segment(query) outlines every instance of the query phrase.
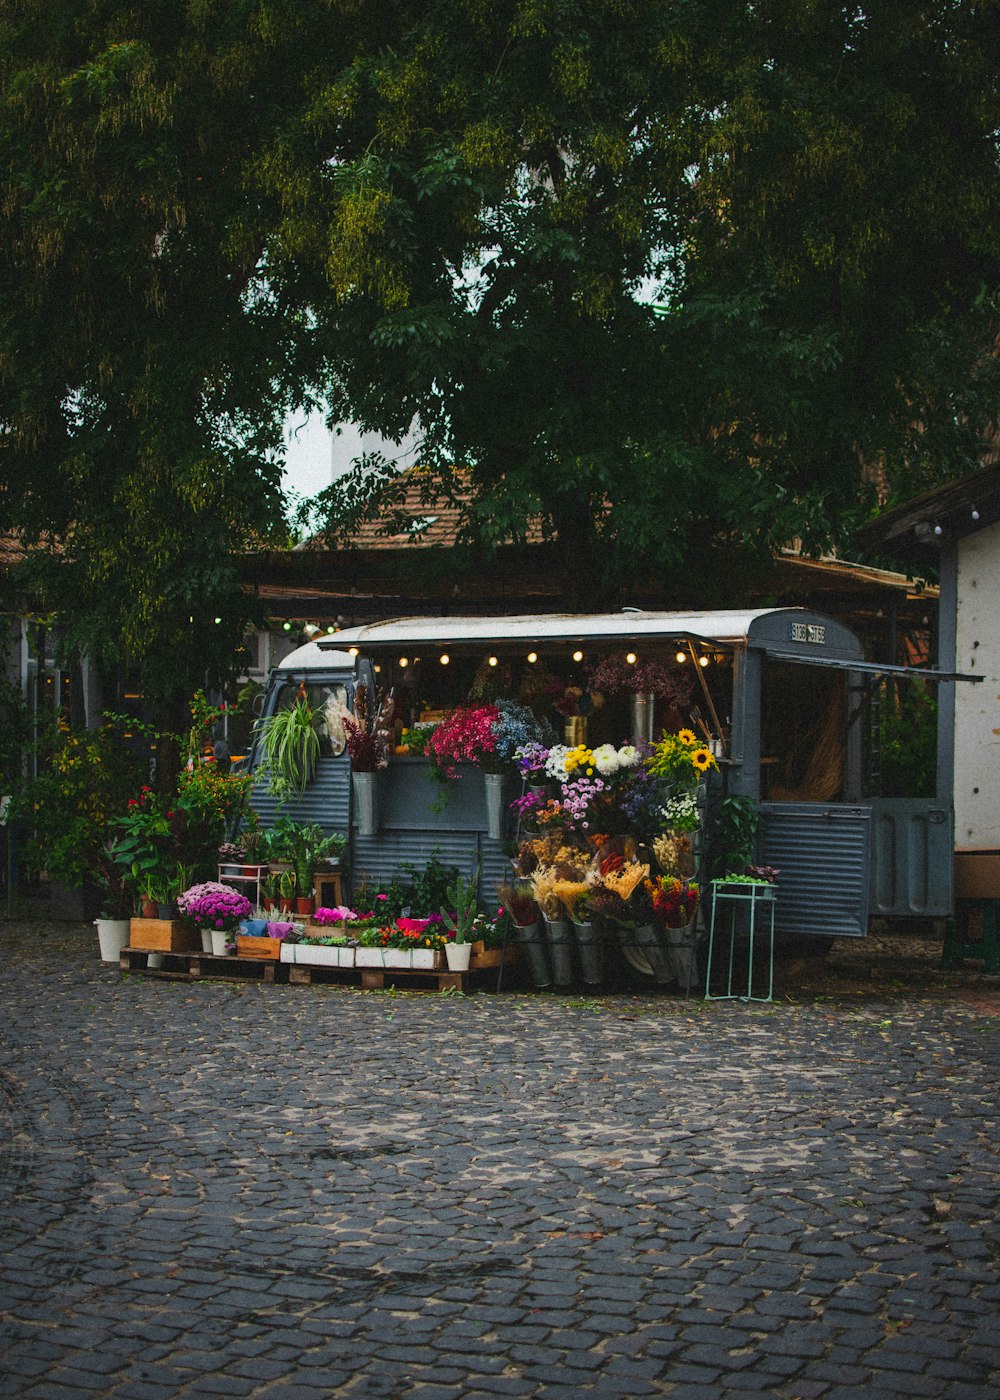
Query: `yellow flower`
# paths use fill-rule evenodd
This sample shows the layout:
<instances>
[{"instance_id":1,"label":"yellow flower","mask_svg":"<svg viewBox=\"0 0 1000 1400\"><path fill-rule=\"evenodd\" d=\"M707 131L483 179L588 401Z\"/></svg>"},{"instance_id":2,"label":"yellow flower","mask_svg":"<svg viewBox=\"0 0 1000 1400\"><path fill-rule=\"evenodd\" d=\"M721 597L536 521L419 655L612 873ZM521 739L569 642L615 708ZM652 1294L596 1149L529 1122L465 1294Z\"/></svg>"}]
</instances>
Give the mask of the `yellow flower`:
<instances>
[{"instance_id":1,"label":"yellow flower","mask_svg":"<svg viewBox=\"0 0 1000 1400\"><path fill-rule=\"evenodd\" d=\"M691 758L692 765L702 773L711 767L715 766L715 761L713 756L708 748L703 746L692 753Z\"/></svg>"},{"instance_id":2,"label":"yellow flower","mask_svg":"<svg viewBox=\"0 0 1000 1400\"><path fill-rule=\"evenodd\" d=\"M686 728L679 731L677 737L680 742L689 746L697 742L694 732Z\"/></svg>"}]
</instances>

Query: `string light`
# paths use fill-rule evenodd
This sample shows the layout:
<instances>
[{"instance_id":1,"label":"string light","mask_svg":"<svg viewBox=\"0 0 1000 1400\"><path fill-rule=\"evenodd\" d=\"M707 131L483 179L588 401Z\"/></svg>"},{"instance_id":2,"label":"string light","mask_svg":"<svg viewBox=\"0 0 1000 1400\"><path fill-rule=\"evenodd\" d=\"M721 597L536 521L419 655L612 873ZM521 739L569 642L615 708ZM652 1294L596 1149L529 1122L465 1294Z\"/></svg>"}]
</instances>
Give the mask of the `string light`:
<instances>
[{"instance_id":1,"label":"string light","mask_svg":"<svg viewBox=\"0 0 1000 1400\"><path fill-rule=\"evenodd\" d=\"M439 658L440 665L447 666L450 662L450 656L446 653L442 653Z\"/></svg>"},{"instance_id":2,"label":"string light","mask_svg":"<svg viewBox=\"0 0 1000 1400\"><path fill-rule=\"evenodd\" d=\"M287 632L291 630L291 624L290 620L283 623L283 630Z\"/></svg>"},{"instance_id":3,"label":"string light","mask_svg":"<svg viewBox=\"0 0 1000 1400\"><path fill-rule=\"evenodd\" d=\"M498 664L498 659L495 655L491 655L488 659L488 663L490 667L496 667Z\"/></svg>"},{"instance_id":4,"label":"string light","mask_svg":"<svg viewBox=\"0 0 1000 1400\"><path fill-rule=\"evenodd\" d=\"M536 663L538 658L536 652L532 651L527 654L527 661L531 664Z\"/></svg>"},{"instance_id":5,"label":"string light","mask_svg":"<svg viewBox=\"0 0 1000 1400\"><path fill-rule=\"evenodd\" d=\"M584 654L581 650L577 650L572 653L572 658L574 662L582 662Z\"/></svg>"},{"instance_id":6,"label":"string light","mask_svg":"<svg viewBox=\"0 0 1000 1400\"><path fill-rule=\"evenodd\" d=\"M710 658L706 655L704 655L699 658L699 663L703 668L707 667L710 663Z\"/></svg>"},{"instance_id":7,"label":"string light","mask_svg":"<svg viewBox=\"0 0 1000 1400\"><path fill-rule=\"evenodd\" d=\"M677 651L675 659L680 664L684 664L687 659L686 653L682 651Z\"/></svg>"},{"instance_id":8,"label":"string light","mask_svg":"<svg viewBox=\"0 0 1000 1400\"><path fill-rule=\"evenodd\" d=\"M405 668L409 665L408 658L404 657L400 657L398 663L400 668Z\"/></svg>"},{"instance_id":9,"label":"string light","mask_svg":"<svg viewBox=\"0 0 1000 1400\"><path fill-rule=\"evenodd\" d=\"M357 657L359 653L359 649L357 647L353 646L348 649L348 654L354 657Z\"/></svg>"},{"instance_id":10,"label":"string light","mask_svg":"<svg viewBox=\"0 0 1000 1400\"><path fill-rule=\"evenodd\" d=\"M637 661L637 655L633 652L629 652L626 656L626 663L630 665L635 665Z\"/></svg>"}]
</instances>

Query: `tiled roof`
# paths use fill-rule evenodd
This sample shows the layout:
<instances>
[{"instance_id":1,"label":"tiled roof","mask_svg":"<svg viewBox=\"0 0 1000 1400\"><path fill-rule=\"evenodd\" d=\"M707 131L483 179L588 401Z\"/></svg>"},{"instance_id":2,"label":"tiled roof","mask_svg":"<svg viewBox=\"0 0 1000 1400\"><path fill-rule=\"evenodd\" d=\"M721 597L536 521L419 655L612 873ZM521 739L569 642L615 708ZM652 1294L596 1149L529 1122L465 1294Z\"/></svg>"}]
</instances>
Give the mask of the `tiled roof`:
<instances>
[{"instance_id":1,"label":"tiled roof","mask_svg":"<svg viewBox=\"0 0 1000 1400\"><path fill-rule=\"evenodd\" d=\"M434 489L433 478L425 469L417 467L408 470L386 487L384 510L372 519L361 521L345 534L337 533L336 539L329 542L322 532L299 547L307 550L324 548L392 550L403 548L449 548L456 543L461 528L463 509L473 498L471 487L459 485L450 492ZM530 523L525 537L528 543L540 543L544 537L538 524Z\"/></svg>"}]
</instances>

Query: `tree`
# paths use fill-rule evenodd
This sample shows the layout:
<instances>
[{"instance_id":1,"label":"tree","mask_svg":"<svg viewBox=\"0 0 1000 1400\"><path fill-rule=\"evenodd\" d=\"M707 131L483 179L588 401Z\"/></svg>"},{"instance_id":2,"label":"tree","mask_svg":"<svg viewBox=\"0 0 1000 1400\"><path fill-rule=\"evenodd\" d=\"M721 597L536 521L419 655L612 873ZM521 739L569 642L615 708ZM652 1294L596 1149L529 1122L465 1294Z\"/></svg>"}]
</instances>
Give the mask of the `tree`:
<instances>
[{"instance_id":1,"label":"tree","mask_svg":"<svg viewBox=\"0 0 1000 1400\"><path fill-rule=\"evenodd\" d=\"M193 688L185 665L223 672L233 655L212 641L248 616L226 550L279 527L280 423L289 404L328 400L332 415L393 434L420 416L429 462L448 491L456 463L471 475L467 533L485 548L537 519L560 542L583 597L597 600L640 568L680 570L720 539L763 550L798 533L816 544L838 537L883 481L901 492L972 463L997 394L997 44L992 3L880 0L862 10L820 0L688 4L685 0L329 0L152 0L140 7L116 0L82 11L67 0L0 0L2 199L0 203L0 415L5 425L0 522L60 539L53 598L72 609L74 641L110 654L123 642L166 702Z\"/></svg>"},{"instance_id":2,"label":"tree","mask_svg":"<svg viewBox=\"0 0 1000 1400\"><path fill-rule=\"evenodd\" d=\"M471 535L489 542L535 517L564 543L568 570L591 595L649 565L676 570L721 537L765 550L798 534L815 546L840 540L885 488L899 495L975 466L997 402L998 111L996 6L937 0L864 6L772 0L763 4L517 3L470 4L424 7L408 40L351 65L327 97L327 108L362 124L364 154L331 175L329 275L338 296L319 311L330 344L340 336L354 352L339 368L337 411L359 413L368 426L400 430L418 413L444 483L453 462L471 470L476 495L466 515ZM331 518L337 519L356 482L330 492Z\"/></svg>"},{"instance_id":3,"label":"tree","mask_svg":"<svg viewBox=\"0 0 1000 1400\"><path fill-rule=\"evenodd\" d=\"M282 529L280 478L282 423L293 389L297 335L258 278L262 212L244 188L245 165L269 143L280 114L267 96L286 87L288 52L268 46L263 16L255 5L108 4L82 11L71 3L7 0L0 7L4 92L0 128L4 175L0 227L4 272L0 293L0 413L4 426L0 494L0 528L17 527L33 542L55 541L55 548L35 550L27 570L36 595L67 623L67 646L108 665L135 662L163 723L177 727L184 702L199 683L221 681L238 667L233 644L256 614L253 602L239 587L230 552Z\"/></svg>"}]
</instances>

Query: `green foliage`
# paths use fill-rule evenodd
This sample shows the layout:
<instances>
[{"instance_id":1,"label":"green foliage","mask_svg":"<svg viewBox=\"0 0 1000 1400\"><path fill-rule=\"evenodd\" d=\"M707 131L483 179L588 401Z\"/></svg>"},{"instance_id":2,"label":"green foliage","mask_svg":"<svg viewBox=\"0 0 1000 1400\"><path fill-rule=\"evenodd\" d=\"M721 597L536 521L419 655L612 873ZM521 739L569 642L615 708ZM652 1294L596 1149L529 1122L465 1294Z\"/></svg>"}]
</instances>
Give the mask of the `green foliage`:
<instances>
[{"instance_id":1,"label":"green foliage","mask_svg":"<svg viewBox=\"0 0 1000 1400\"><path fill-rule=\"evenodd\" d=\"M934 797L936 788L937 740L937 697L933 686L916 681L905 681L897 687L887 685L880 712L881 734L881 779L879 797Z\"/></svg>"},{"instance_id":2,"label":"green foliage","mask_svg":"<svg viewBox=\"0 0 1000 1400\"><path fill-rule=\"evenodd\" d=\"M370 887L365 882L357 892L355 903L359 911L374 910L380 920L394 920L407 912L414 917L426 917L441 910L449 901L449 892L461 876L457 867L444 864L437 856L433 856L420 871L410 863L404 864L400 872L387 883Z\"/></svg>"},{"instance_id":3,"label":"green foliage","mask_svg":"<svg viewBox=\"0 0 1000 1400\"><path fill-rule=\"evenodd\" d=\"M440 909L444 926L454 934L454 943L461 944L472 941L478 912L478 894L479 872L478 867L471 878L465 881L460 875L446 893L446 899Z\"/></svg>"},{"instance_id":4,"label":"green foliage","mask_svg":"<svg viewBox=\"0 0 1000 1400\"><path fill-rule=\"evenodd\" d=\"M321 747L319 731L323 722L321 713L312 709L307 699L299 697L289 708L279 709L258 722L257 733L261 756L260 771L267 776L269 791L281 800L302 796L306 787L313 779Z\"/></svg>"},{"instance_id":5,"label":"green foliage","mask_svg":"<svg viewBox=\"0 0 1000 1400\"><path fill-rule=\"evenodd\" d=\"M1 257L11 273L0 290L0 491L7 523L63 545L32 560L32 585L70 621L70 649L141 663L145 690L167 706L236 666L232 640L256 614L229 553L280 536L281 425L288 406L326 401L333 417L399 437L417 415L426 438L427 490L461 502L465 538L485 552L536 527L557 544L583 603L656 569L708 590L731 578L709 549L764 551L799 534L810 548L838 539L872 507L878 478L898 497L974 465L1000 390L996 340L1000 278L998 41L994 7L965 0L914 0L914 4L663 4L655 0L376 5L134 4L23 0L0 12ZM363 469L322 498L331 527L347 527L381 479ZM453 464L471 472L471 497Z\"/></svg>"},{"instance_id":6,"label":"green foliage","mask_svg":"<svg viewBox=\"0 0 1000 1400\"><path fill-rule=\"evenodd\" d=\"M95 731L76 731L54 723L40 732L33 753L38 775L26 782L16 797L12 814L20 819L26 836L22 854L25 868L32 873L46 872L50 878L76 889L94 881L100 884L110 900L121 903L120 877L108 845L108 826L115 814L121 812L139 790L143 770L130 755L119 731L109 725Z\"/></svg>"},{"instance_id":7,"label":"green foliage","mask_svg":"<svg viewBox=\"0 0 1000 1400\"><path fill-rule=\"evenodd\" d=\"M755 840L760 821L759 806L754 799L740 795L730 795L721 800L711 826L710 835L710 867L713 878L721 878L729 873L743 871L752 863L755 852Z\"/></svg>"}]
</instances>

